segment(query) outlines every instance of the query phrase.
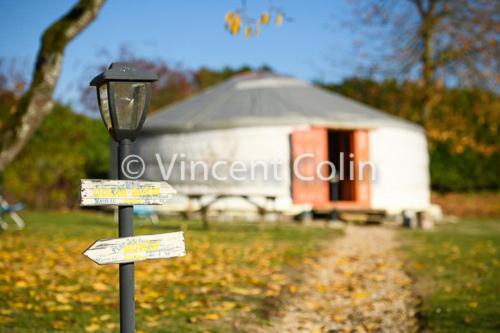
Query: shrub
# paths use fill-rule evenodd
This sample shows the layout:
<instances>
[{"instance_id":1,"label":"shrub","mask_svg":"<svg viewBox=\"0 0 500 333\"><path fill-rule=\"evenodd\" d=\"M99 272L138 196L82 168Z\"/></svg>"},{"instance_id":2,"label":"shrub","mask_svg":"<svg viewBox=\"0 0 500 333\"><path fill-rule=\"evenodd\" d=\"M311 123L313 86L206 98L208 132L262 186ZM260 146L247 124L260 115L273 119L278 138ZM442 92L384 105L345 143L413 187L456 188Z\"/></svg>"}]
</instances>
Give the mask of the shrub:
<instances>
[{"instance_id":1,"label":"shrub","mask_svg":"<svg viewBox=\"0 0 500 333\"><path fill-rule=\"evenodd\" d=\"M35 208L48 207L56 208L77 206L79 183L80 179L89 177L96 178L106 177L109 166L109 137L100 119L93 119L84 115L73 113L70 107L56 104L53 110L40 127L17 159L6 168L3 177L5 192Z\"/></svg>"}]
</instances>

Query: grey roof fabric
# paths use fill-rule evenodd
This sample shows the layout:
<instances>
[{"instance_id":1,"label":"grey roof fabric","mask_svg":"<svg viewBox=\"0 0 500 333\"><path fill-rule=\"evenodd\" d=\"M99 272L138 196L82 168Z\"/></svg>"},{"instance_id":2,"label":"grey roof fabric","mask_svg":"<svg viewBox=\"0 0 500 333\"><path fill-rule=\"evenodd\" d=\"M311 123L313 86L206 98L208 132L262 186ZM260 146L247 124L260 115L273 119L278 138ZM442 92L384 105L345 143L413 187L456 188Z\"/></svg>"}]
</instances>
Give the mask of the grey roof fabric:
<instances>
[{"instance_id":1,"label":"grey roof fabric","mask_svg":"<svg viewBox=\"0 0 500 333\"><path fill-rule=\"evenodd\" d=\"M254 126L303 125L304 124L334 128L373 128L386 126L395 127L402 127L422 131L421 127L415 124L380 111L335 93L330 92L303 81L289 77L270 74L252 73L233 78L205 91L198 95L163 109L147 118L144 127L145 133L171 133Z\"/></svg>"}]
</instances>

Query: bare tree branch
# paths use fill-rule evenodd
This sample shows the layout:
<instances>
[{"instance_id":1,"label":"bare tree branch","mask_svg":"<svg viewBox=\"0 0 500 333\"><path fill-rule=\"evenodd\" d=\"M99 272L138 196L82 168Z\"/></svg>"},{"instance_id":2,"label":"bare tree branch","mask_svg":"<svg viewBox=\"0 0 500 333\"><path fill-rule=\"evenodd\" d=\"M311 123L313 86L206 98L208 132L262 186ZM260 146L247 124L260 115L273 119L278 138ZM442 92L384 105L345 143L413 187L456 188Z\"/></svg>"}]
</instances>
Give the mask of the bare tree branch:
<instances>
[{"instance_id":1,"label":"bare tree branch","mask_svg":"<svg viewBox=\"0 0 500 333\"><path fill-rule=\"evenodd\" d=\"M366 30L372 33L370 46L383 42L383 53L376 54L371 63L376 63L382 73L397 72L391 77L404 78L409 74L421 80L423 85L422 96L422 118L420 122L424 124L436 100L434 95L439 93L436 85L444 82L462 85L477 85L498 92L498 81L500 76L498 55L500 51L498 32L500 25L500 2L480 0L414 0L400 1L378 0L357 0L363 4L361 24L357 25L358 31L362 33Z\"/></svg>"}]
</instances>

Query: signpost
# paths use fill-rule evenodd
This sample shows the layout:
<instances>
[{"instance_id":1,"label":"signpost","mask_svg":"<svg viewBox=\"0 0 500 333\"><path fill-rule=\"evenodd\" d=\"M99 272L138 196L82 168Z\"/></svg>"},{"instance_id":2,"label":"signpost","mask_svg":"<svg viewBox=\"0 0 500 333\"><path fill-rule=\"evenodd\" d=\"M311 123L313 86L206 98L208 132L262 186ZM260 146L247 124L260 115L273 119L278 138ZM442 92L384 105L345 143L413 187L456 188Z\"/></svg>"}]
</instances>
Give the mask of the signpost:
<instances>
[{"instance_id":1,"label":"signpost","mask_svg":"<svg viewBox=\"0 0 500 333\"><path fill-rule=\"evenodd\" d=\"M120 301L120 333L135 333L134 269L134 262L149 259L169 258L186 254L182 232L166 234L133 237L133 204L164 204L176 191L165 182L148 182L131 180L131 176L125 172L131 170L124 167L124 163L132 154L132 145L144 123L148 109L151 96L151 84L158 79L156 74L143 71L131 64L125 63L113 63L108 69L94 78L89 84L96 87L100 113L105 126L112 137L118 144L118 170L119 180L81 180L81 206L118 205L119 239L96 241L84 254L99 264L119 263Z\"/></svg>"},{"instance_id":2,"label":"signpost","mask_svg":"<svg viewBox=\"0 0 500 333\"><path fill-rule=\"evenodd\" d=\"M163 205L177 192L168 183L164 182L139 181L129 180L99 180L81 179L81 206L90 206L113 205L123 206L126 205Z\"/></svg>"},{"instance_id":3,"label":"signpost","mask_svg":"<svg viewBox=\"0 0 500 333\"><path fill-rule=\"evenodd\" d=\"M161 234L139 236L105 240L98 240L83 253L85 255L99 265L127 263L141 261L151 259L158 259L182 256L186 255L183 232L174 232Z\"/></svg>"},{"instance_id":4,"label":"signpost","mask_svg":"<svg viewBox=\"0 0 500 333\"><path fill-rule=\"evenodd\" d=\"M120 264L120 332L125 333L135 332L134 279L134 262L146 260L177 257L186 255L183 232L176 232L153 235L133 236L132 208L134 204L150 205L157 204L165 204L176 192L167 182L159 182L128 180L95 180L81 179L80 206L91 206L114 205L119 206L119 239L98 240L83 253L85 255L99 265L112 264ZM123 149L119 154L123 154Z\"/></svg>"}]
</instances>

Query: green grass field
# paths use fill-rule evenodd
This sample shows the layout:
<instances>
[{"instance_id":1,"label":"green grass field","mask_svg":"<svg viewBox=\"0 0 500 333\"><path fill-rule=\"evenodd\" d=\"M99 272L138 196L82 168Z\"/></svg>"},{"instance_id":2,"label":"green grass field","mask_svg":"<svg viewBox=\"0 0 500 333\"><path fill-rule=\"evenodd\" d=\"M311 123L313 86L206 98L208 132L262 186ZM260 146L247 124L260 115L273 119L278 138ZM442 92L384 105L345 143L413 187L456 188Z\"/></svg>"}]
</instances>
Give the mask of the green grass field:
<instances>
[{"instance_id":1,"label":"green grass field","mask_svg":"<svg viewBox=\"0 0 500 333\"><path fill-rule=\"evenodd\" d=\"M500 220L483 220L465 219L456 224L449 224L437 227L435 231L428 232L416 231L408 231L403 233L405 245L403 247L410 259L408 268L417 282L416 287L418 292L422 297L422 303L421 312L424 331L435 332L500 332Z\"/></svg>"},{"instance_id":2,"label":"green grass field","mask_svg":"<svg viewBox=\"0 0 500 333\"><path fill-rule=\"evenodd\" d=\"M307 228L290 224L212 223L209 231L202 230L200 221L163 220L157 227L143 221L136 221L136 234L149 234L185 230L188 256L181 258L144 262L136 264L136 307L138 332L233 332L246 323L265 322L269 312L279 304L279 297L294 290L294 272L307 269L319 254L321 246L339 235L338 231L325 228ZM25 230L0 233L0 332L118 332L118 274L116 265L98 266L83 256L82 252L97 239L117 237L117 226L111 216L89 212L28 212L23 215L28 225ZM431 232L402 230L403 249L408 257L408 269L414 278L416 290L422 298L421 312L423 329L430 332L495 332L500 330L499 282L500 278L500 221L488 220L463 220L459 223L440 226Z\"/></svg>"},{"instance_id":3,"label":"green grass field","mask_svg":"<svg viewBox=\"0 0 500 333\"><path fill-rule=\"evenodd\" d=\"M187 257L136 263L136 307L138 332L233 332L237 322L266 320L266 314L281 293L287 293L292 282L287 272L306 267L318 253L320 246L334 237L336 232L325 228L306 228L290 224L212 223L209 231L202 230L199 221L168 220L155 227L145 221L136 223L136 234L148 234L168 232L181 229L185 230ZM118 265L98 266L82 255L83 251L97 239L117 237L117 226L111 216L85 212L52 213L48 212L30 212L23 214L27 224L26 230L0 233L0 332L118 332Z\"/></svg>"}]
</instances>

